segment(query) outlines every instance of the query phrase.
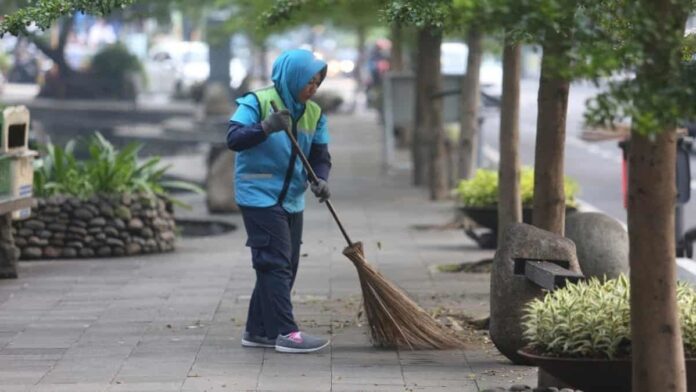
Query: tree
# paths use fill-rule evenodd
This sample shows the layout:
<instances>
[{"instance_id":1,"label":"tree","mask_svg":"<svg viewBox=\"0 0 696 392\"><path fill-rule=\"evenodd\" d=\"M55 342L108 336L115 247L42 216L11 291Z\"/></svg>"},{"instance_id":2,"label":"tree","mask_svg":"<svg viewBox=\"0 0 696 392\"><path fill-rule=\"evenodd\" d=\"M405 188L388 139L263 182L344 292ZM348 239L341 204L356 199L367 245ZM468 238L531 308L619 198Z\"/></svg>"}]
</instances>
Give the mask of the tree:
<instances>
[{"instance_id":1,"label":"tree","mask_svg":"<svg viewBox=\"0 0 696 392\"><path fill-rule=\"evenodd\" d=\"M442 100L434 96L442 89L440 66L440 48L445 27L451 24L451 19L455 13L449 0L428 1L424 0L413 0L409 1L391 1L385 7L386 20L399 25L410 25L416 27L417 32L416 103L416 122L412 142L413 181L415 185L429 185L431 200L441 200L447 198L449 193L448 178L445 151L445 141Z\"/></svg>"},{"instance_id":2,"label":"tree","mask_svg":"<svg viewBox=\"0 0 696 392\"><path fill-rule=\"evenodd\" d=\"M58 18L78 12L88 13L99 16L106 16L116 9L122 9L133 4L134 0L48 0L26 1L15 0L8 3L11 7L17 10L13 13L5 16L0 23L0 36L7 33L15 35L25 35L29 34L28 28L32 23L42 30L49 28Z\"/></svg>"},{"instance_id":3,"label":"tree","mask_svg":"<svg viewBox=\"0 0 696 392\"><path fill-rule=\"evenodd\" d=\"M675 176L676 127L679 119L692 118L696 113L693 103L696 98L696 67L692 59L693 47L686 50L684 31L686 19L696 4L690 0L642 0L638 2L616 1L612 3L613 13L625 16L618 24L603 23L597 26L620 55L615 57L624 69L635 71L635 77L613 82L608 91L597 97L588 108L587 119L589 123L611 125L617 120L632 119L629 155L628 226L630 240L631 320L633 367L633 392L659 391L686 391L684 356L676 300L674 210L676 197Z\"/></svg>"}]
</instances>

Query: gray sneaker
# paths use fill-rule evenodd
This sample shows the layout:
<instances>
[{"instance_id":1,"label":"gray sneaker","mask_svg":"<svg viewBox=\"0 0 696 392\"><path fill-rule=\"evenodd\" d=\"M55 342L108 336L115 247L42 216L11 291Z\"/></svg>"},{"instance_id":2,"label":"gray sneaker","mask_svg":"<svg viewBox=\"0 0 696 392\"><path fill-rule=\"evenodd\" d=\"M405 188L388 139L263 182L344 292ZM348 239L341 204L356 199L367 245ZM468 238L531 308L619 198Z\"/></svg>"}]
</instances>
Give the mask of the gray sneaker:
<instances>
[{"instance_id":1,"label":"gray sneaker","mask_svg":"<svg viewBox=\"0 0 696 392\"><path fill-rule=\"evenodd\" d=\"M314 352L320 350L328 345L330 342L326 339L309 335L302 332L294 332L287 335L279 335L275 342L275 350L279 352L288 353L305 353Z\"/></svg>"},{"instance_id":2,"label":"gray sneaker","mask_svg":"<svg viewBox=\"0 0 696 392\"><path fill-rule=\"evenodd\" d=\"M275 339L268 338L263 336L259 336L251 335L249 332L245 331L243 337L241 341L242 346L246 347L275 348Z\"/></svg>"}]
</instances>

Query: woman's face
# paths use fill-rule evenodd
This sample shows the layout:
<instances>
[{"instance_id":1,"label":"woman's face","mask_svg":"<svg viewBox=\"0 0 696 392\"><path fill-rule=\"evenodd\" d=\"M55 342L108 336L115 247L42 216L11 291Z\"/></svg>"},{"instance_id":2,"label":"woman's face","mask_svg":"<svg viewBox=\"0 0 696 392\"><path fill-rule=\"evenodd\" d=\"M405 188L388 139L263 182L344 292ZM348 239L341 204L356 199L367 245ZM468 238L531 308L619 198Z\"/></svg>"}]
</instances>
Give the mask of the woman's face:
<instances>
[{"instance_id":1,"label":"woman's face","mask_svg":"<svg viewBox=\"0 0 696 392\"><path fill-rule=\"evenodd\" d=\"M321 72L316 73L310 81L300 92L298 98L301 103L306 103L316 92L320 85L322 80L321 76Z\"/></svg>"}]
</instances>

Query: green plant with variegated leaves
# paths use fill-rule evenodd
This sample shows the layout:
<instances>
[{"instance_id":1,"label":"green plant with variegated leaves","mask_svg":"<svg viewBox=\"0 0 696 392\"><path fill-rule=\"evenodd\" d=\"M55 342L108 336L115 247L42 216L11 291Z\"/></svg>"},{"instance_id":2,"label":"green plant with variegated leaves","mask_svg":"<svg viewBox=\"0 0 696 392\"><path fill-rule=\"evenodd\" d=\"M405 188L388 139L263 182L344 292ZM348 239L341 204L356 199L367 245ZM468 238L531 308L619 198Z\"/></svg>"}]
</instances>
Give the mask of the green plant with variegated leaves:
<instances>
[{"instance_id":1,"label":"green plant with variegated leaves","mask_svg":"<svg viewBox=\"0 0 696 392\"><path fill-rule=\"evenodd\" d=\"M138 160L138 154L142 147L140 143L131 143L120 150L116 148L105 138L97 131L88 141L89 158L84 160L76 159L74 153L76 142L69 141L64 148L50 144L40 147L42 158L37 163L34 172L34 188L36 196L45 197L57 194L73 195L84 199L98 193L139 193L168 200L180 206L187 206L169 195L169 190L186 190L203 194L203 189L194 184L183 181L166 181L164 176L169 167L160 165L160 157L151 157L143 161Z\"/></svg>"},{"instance_id":2,"label":"green plant with variegated leaves","mask_svg":"<svg viewBox=\"0 0 696 392\"><path fill-rule=\"evenodd\" d=\"M575 284L569 284L565 287L546 294L543 298L533 300L525 306L522 322L524 338L533 351L544 355L562 357L604 358L610 359L630 356L630 287L628 279L623 275L618 278L604 281L595 278ZM685 352L688 357L696 357L696 291L688 285L680 283L677 292Z\"/></svg>"},{"instance_id":3,"label":"green plant with variegated leaves","mask_svg":"<svg viewBox=\"0 0 696 392\"><path fill-rule=\"evenodd\" d=\"M462 204L466 206L477 207L496 206L498 201L498 175L497 171L484 169L478 169L472 179L460 181L457 189L457 193ZM534 184L534 170L527 167L522 169L520 179L520 191L522 204L526 206L531 206L533 200ZM575 197L579 189L577 182L567 176L564 180L564 186L566 197L566 205L570 207L575 207L577 203Z\"/></svg>"}]
</instances>

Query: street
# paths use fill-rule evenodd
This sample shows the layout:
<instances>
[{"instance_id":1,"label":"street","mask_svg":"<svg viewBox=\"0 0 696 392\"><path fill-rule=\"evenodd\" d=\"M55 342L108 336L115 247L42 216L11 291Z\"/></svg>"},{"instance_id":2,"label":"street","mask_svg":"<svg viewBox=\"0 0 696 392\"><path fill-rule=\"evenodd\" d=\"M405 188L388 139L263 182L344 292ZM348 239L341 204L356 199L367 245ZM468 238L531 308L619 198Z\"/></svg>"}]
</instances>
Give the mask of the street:
<instances>
[{"instance_id":1,"label":"street","mask_svg":"<svg viewBox=\"0 0 696 392\"><path fill-rule=\"evenodd\" d=\"M567 115L565 169L566 174L576 180L580 187L579 198L587 208L599 210L625 223L626 218L621 187L622 175L622 153L616 141L588 142L580 139L585 101L600 90L588 83L576 83L571 86ZM536 131L537 99L538 81L525 79L521 83L520 123L520 152L523 165L533 166ZM488 111L486 115L482 130L484 141L484 154L490 160L496 160L498 152L499 118L499 111ZM693 198L684 208L684 227L688 229L696 226L696 203ZM691 155L692 173L696 165L696 155ZM691 187L693 192L696 187L696 183L692 178Z\"/></svg>"}]
</instances>

